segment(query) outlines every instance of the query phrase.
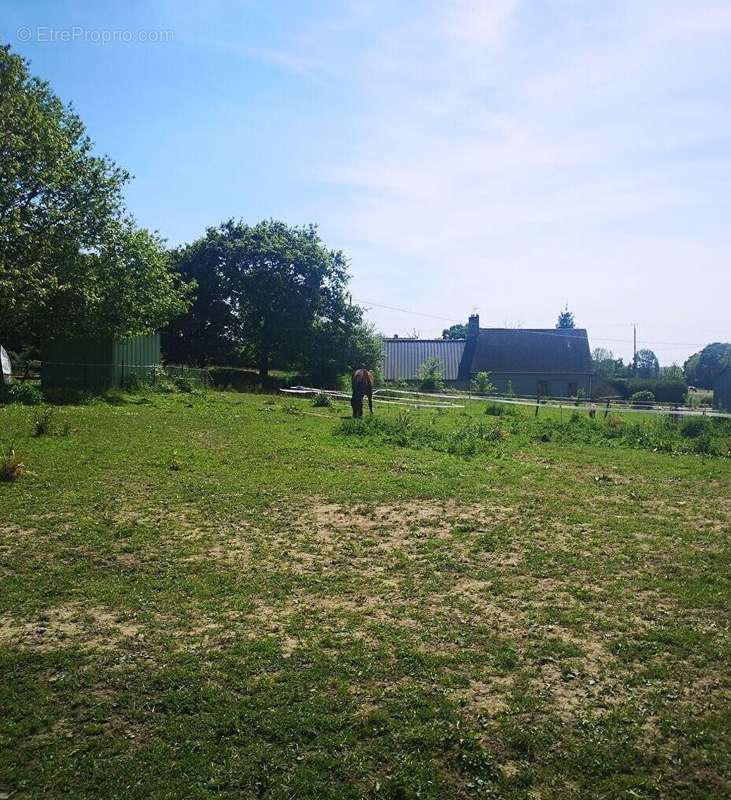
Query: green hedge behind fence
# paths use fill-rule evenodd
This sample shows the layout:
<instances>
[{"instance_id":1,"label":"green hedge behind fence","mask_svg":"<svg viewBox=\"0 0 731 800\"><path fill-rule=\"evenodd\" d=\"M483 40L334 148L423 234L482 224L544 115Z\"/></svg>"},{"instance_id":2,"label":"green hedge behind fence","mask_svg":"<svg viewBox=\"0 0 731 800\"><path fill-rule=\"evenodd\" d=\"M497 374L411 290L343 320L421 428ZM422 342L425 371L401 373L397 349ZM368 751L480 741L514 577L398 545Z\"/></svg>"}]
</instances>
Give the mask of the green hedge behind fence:
<instances>
[{"instance_id":1,"label":"green hedge behind fence","mask_svg":"<svg viewBox=\"0 0 731 800\"><path fill-rule=\"evenodd\" d=\"M652 392L657 402L680 404L684 402L688 387L687 383L681 379L662 380L658 379L623 378L609 380L608 383L625 399L640 391L648 391Z\"/></svg>"}]
</instances>

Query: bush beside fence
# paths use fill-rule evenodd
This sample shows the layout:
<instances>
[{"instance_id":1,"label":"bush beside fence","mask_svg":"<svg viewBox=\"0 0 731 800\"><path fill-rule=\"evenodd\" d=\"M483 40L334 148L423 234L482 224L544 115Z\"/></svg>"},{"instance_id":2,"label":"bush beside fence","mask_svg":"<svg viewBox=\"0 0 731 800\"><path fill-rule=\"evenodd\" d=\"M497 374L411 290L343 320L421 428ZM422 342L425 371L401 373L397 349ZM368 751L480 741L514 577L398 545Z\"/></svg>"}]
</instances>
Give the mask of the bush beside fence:
<instances>
[{"instance_id":1,"label":"bush beside fence","mask_svg":"<svg viewBox=\"0 0 731 800\"><path fill-rule=\"evenodd\" d=\"M624 400L640 392L651 392L658 403L664 403L683 404L688 390L688 385L684 380L678 379L667 380L630 378L621 378L608 381L611 386Z\"/></svg>"}]
</instances>

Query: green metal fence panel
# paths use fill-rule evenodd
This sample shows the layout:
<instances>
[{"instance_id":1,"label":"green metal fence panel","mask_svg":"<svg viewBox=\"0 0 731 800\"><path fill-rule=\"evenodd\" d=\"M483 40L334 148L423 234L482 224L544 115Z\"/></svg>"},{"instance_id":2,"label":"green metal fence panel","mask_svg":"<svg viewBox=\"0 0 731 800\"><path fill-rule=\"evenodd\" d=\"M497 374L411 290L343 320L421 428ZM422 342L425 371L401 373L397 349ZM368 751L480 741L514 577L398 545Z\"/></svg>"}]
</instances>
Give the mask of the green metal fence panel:
<instances>
[{"instance_id":1,"label":"green metal fence panel","mask_svg":"<svg viewBox=\"0 0 731 800\"><path fill-rule=\"evenodd\" d=\"M106 339L56 339L44 348L41 373L43 389L65 389L91 391L103 391L111 385L112 340Z\"/></svg>"},{"instance_id":2,"label":"green metal fence panel","mask_svg":"<svg viewBox=\"0 0 731 800\"><path fill-rule=\"evenodd\" d=\"M140 336L115 341L113 356L114 371L113 373L114 385L119 386L136 377L142 380L151 379L161 362L160 334L156 333Z\"/></svg>"},{"instance_id":3,"label":"green metal fence panel","mask_svg":"<svg viewBox=\"0 0 731 800\"><path fill-rule=\"evenodd\" d=\"M147 379L153 376L160 363L160 337L157 333L118 340L89 338L59 339L47 343L44 348L41 373L43 389L65 389L98 392L122 385L134 375L141 379Z\"/></svg>"}]
</instances>

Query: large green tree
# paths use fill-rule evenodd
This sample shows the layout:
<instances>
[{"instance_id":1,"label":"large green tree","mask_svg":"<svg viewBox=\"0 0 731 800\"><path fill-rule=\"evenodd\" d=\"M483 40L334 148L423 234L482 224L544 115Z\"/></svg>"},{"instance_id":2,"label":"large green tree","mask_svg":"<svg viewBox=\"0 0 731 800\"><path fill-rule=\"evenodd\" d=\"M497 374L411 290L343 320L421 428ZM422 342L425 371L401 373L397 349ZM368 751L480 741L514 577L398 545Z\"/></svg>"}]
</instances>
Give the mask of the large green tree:
<instances>
[{"instance_id":1,"label":"large green tree","mask_svg":"<svg viewBox=\"0 0 731 800\"><path fill-rule=\"evenodd\" d=\"M228 251L229 239L220 229L211 228L203 238L171 252L171 261L181 280L187 282L196 282L195 298L186 313L175 318L163 332L162 343L166 360L170 363L207 365L212 364L229 364L236 361L242 344L237 329L237 321L229 301L227 274L225 268Z\"/></svg>"},{"instance_id":2,"label":"large green tree","mask_svg":"<svg viewBox=\"0 0 731 800\"><path fill-rule=\"evenodd\" d=\"M125 215L121 190L129 175L107 158L95 156L82 120L54 94L47 83L28 74L28 63L5 46L0 47L0 310L0 341L15 349L37 348L44 339L55 336L90 332L96 335L141 333L157 328L184 308L184 291L176 282L157 236L136 227Z\"/></svg>"},{"instance_id":3,"label":"large green tree","mask_svg":"<svg viewBox=\"0 0 731 800\"><path fill-rule=\"evenodd\" d=\"M708 345L687 359L684 365L685 376L689 384L705 388L712 388L716 378L725 367L731 364L731 343L714 342Z\"/></svg>"},{"instance_id":4,"label":"large green tree","mask_svg":"<svg viewBox=\"0 0 731 800\"><path fill-rule=\"evenodd\" d=\"M176 254L173 261L182 278L195 278L201 292L188 313L172 323L167 339L170 358L176 352L193 358L200 363L211 363L237 352L241 359L257 366L261 375L266 376L272 367L303 369L321 383L332 382L342 371L362 364L376 368L380 359L380 341L364 322L361 308L349 302L347 262L342 252L327 248L314 225L299 227L272 220L253 225L230 220L217 227L208 229L204 237Z\"/></svg>"}]
</instances>

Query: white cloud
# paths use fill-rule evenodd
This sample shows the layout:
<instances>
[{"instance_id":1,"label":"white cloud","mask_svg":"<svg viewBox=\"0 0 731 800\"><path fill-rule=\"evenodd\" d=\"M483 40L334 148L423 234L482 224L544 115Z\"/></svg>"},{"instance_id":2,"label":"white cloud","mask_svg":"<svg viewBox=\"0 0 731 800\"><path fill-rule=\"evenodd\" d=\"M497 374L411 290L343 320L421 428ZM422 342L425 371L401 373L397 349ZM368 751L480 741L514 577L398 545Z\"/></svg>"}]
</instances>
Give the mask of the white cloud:
<instances>
[{"instance_id":1,"label":"white cloud","mask_svg":"<svg viewBox=\"0 0 731 800\"><path fill-rule=\"evenodd\" d=\"M499 43L518 6L518 0L459 0L455 2L445 4L444 21L448 35L482 45Z\"/></svg>"},{"instance_id":2,"label":"white cloud","mask_svg":"<svg viewBox=\"0 0 731 800\"><path fill-rule=\"evenodd\" d=\"M346 15L351 27L329 24L321 36L310 30L306 55L336 86L357 96L358 110L350 121L348 155L335 161L326 153L311 166L310 178L338 188L338 205L322 204L321 213L339 246L354 254L356 286L367 287L370 298L461 318L477 300L496 321L520 318L527 324L550 324L559 305L569 299L584 322L601 330L621 316L643 317L658 340L677 341L678 320L691 310L697 322L693 340L720 336L701 321L725 319L719 299L710 301L702 279L715 281L714 297L731 292L731 273L722 263L731 241L718 211L728 202L731 124L727 43L731 27L731 6L711 1L617 2L600 8L591 2L555 4L539 18L539 6L516 0L438 3L398 15L385 3L367 17ZM335 65L328 56L333 30L356 32L355 43ZM397 316L373 311L388 329L396 327ZM405 317L400 328L409 329L414 321ZM426 322L425 329L434 332L439 324ZM459 264L458 281L451 271Z\"/></svg>"}]
</instances>

